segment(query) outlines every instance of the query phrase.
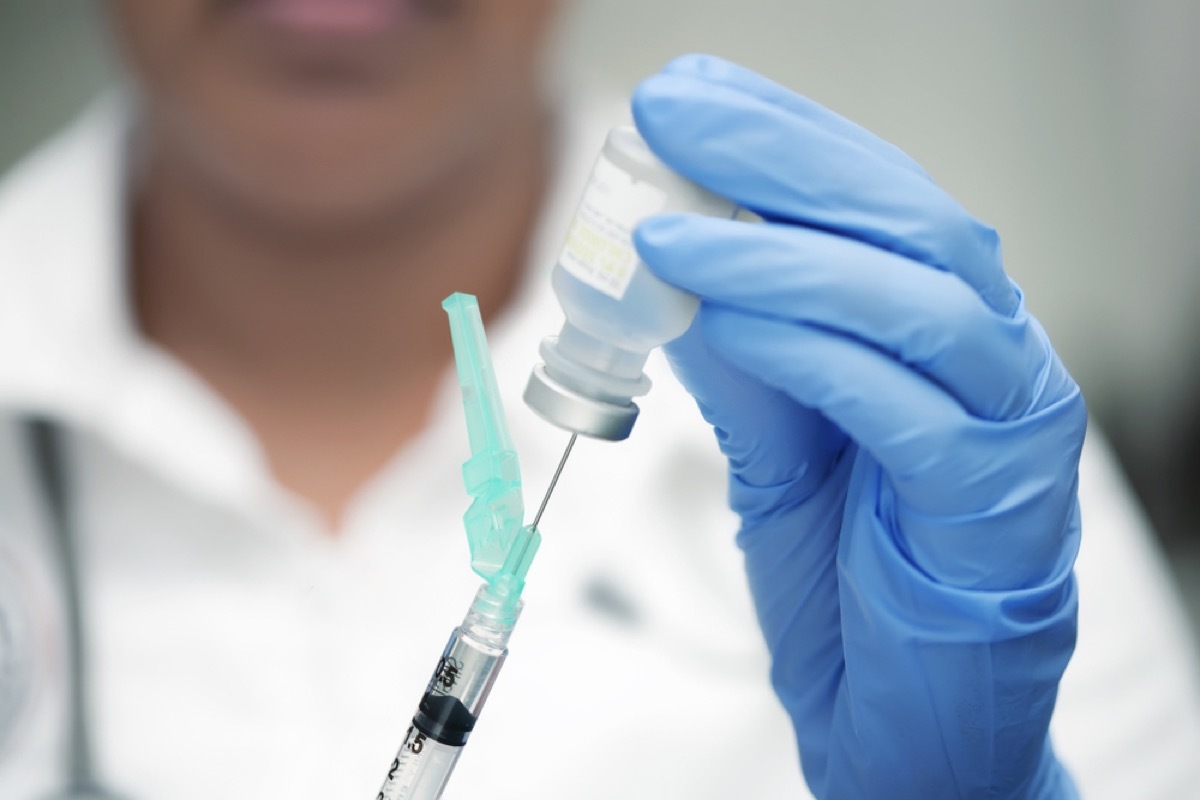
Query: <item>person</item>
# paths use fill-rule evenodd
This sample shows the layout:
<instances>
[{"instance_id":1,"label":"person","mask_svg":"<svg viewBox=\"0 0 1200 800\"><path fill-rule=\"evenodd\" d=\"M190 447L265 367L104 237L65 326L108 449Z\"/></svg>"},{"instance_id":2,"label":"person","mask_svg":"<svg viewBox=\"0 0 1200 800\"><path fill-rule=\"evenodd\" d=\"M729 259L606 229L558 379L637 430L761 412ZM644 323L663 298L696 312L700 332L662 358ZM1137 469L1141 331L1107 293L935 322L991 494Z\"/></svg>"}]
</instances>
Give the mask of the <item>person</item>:
<instances>
[{"instance_id":1,"label":"person","mask_svg":"<svg viewBox=\"0 0 1200 800\"><path fill-rule=\"evenodd\" d=\"M441 646L474 588L453 529L466 501L457 472L465 451L440 298L459 290L479 297L527 479L548 473L565 438L518 407L519 386L554 315L546 274L600 132L548 103L538 56L556 5L550 0L266 0L109 3L109 10L133 79L124 100L104 103L10 174L0 195L0 569L6 650L0 796L39 797L67 786L139 796L373 796ZM703 299L695 325L667 354L728 458L730 514L692 398L660 378L629 443L581 445L551 506L514 651L450 790L499 797L797 797L805 788L820 797L1180 797L1195 792L1200 725L1192 655L1163 569L1099 440L1083 447L1085 412L1079 392L1001 269L998 242L898 150L803 98L725 61L688 56L640 85L632 116L649 144L673 169L765 217L763 226L665 215L642 224L634 241L651 270ZM73 664L69 595L80 591L82 658ZM75 581L51 532L73 528Z\"/></svg>"}]
</instances>

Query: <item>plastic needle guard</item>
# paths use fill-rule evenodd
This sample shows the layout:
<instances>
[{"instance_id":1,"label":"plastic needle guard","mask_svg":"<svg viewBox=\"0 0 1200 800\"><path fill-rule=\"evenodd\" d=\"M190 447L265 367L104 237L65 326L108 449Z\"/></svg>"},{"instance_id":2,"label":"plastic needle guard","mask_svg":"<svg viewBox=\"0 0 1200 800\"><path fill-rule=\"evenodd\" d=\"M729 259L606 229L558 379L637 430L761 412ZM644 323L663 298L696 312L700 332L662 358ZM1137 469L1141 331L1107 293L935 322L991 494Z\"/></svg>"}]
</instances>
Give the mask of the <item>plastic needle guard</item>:
<instances>
[{"instance_id":1,"label":"plastic needle guard","mask_svg":"<svg viewBox=\"0 0 1200 800\"><path fill-rule=\"evenodd\" d=\"M473 500L464 517L473 570L505 595L519 596L530 564L540 542L540 534L534 529L523 526L524 509L519 464L502 406L477 300L470 294L455 293L442 302L449 317L458 378L461 387L472 457L463 464L464 483Z\"/></svg>"}]
</instances>

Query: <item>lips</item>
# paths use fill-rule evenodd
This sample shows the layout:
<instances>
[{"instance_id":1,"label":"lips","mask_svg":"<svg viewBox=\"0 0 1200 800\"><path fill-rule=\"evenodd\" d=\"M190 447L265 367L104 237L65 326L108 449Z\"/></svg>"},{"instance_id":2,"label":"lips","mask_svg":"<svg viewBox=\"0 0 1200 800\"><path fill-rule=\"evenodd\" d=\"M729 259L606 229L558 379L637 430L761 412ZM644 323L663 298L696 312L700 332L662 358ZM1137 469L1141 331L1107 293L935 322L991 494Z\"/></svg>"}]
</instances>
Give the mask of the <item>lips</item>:
<instances>
[{"instance_id":1,"label":"lips","mask_svg":"<svg viewBox=\"0 0 1200 800\"><path fill-rule=\"evenodd\" d=\"M419 4L402 0L250 0L248 9L260 23L289 34L306 37L370 37L388 33L406 25L419 10Z\"/></svg>"}]
</instances>

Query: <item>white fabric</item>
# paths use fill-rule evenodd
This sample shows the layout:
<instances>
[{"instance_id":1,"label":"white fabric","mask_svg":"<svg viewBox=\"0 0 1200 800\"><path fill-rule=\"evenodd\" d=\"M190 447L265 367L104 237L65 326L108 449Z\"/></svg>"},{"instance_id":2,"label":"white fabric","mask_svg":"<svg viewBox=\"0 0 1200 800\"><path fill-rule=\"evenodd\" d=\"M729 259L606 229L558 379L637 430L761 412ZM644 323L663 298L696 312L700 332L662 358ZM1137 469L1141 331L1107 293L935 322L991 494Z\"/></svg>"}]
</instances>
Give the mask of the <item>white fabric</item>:
<instances>
[{"instance_id":1,"label":"white fabric","mask_svg":"<svg viewBox=\"0 0 1200 800\"><path fill-rule=\"evenodd\" d=\"M67 425L85 581L97 758L105 781L134 798L373 798L449 632L464 613L478 582L468 569L460 518L468 503L458 472L467 452L457 388L447 373L431 426L359 494L337 539L323 534L311 509L273 483L250 431L199 378L137 336L125 299L122 246L123 139L120 110L105 104L24 163L0 186L0 554L24 580L0 601L33 671L21 687L25 710L0 753L0 799L34 798L61 784L65 668L53 564L14 420L28 409L51 413ZM732 540L735 521L723 505L724 469L710 434L690 400L656 361L655 383L632 439L620 445L581 441L543 523L545 534L510 657L447 793L447 797L804 797L790 726L767 683L767 663ZM1200 797L1200 713L1191 645L1165 570L1104 446L1093 434L1083 469L1085 540L1079 566L1082 601L1080 647L1066 675L1055 720L1056 746L1089 798ZM562 179L532 254L531 278L521 301L488 333L532 505L537 502L567 437L527 411L519 399L538 341L561 324L544 276L606 124L582 115L567 127Z\"/></svg>"}]
</instances>

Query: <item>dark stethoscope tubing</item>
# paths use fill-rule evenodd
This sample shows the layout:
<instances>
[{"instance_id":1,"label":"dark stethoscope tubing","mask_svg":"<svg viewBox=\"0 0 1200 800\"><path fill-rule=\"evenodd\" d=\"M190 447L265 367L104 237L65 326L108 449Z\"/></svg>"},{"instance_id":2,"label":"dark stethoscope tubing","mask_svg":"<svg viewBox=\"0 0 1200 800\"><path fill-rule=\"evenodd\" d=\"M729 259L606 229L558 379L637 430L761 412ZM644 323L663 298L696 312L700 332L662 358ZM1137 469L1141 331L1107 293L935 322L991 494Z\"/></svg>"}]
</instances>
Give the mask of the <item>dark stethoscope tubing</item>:
<instances>
[{"instance_id":1,"label":"dark stethoscope tubing","mask_svg":"<svg viewBox=\"0 0 1200 800\"><path fill-rule=\"evenodd\" d=\"M64 786L47 796L44 800L126 800L103 786L96 776L90 737L88 687L85 678L87 669L81 598L81 582L78 561L77 530L71 511L72 488L67 468L63 431L60 425L41 416L24 420L24 433L32 467L32 473L39 488L62 587L68 668L68 693L67 742Z\"/></svg>"}]
</instances>

